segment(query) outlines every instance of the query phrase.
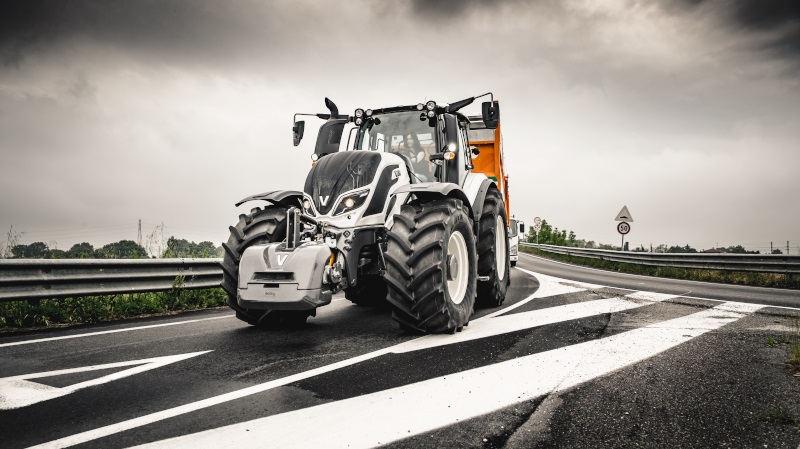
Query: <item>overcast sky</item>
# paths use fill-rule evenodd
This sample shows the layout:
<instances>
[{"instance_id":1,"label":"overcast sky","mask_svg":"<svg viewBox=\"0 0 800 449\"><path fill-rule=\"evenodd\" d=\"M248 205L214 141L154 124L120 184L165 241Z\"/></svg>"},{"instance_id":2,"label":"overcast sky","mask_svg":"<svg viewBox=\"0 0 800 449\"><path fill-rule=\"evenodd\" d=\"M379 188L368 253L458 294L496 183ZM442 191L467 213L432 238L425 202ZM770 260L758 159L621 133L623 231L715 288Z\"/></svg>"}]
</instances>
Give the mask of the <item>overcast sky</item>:
<instances>
[{"instance_id":1,"label":"overcast sky","mask_svg":"<svg viewBox=\"0 0 800 449\"><path fill-rule=\"evenodd\" d=\"M798 0L545 1L321 1L27 0L5 2L0 20L0 239L12 225L26 243L55 240L62 250L85 240L97 246L121 239L135 239L140 218L145 238L159 223L180 238L221 243L243 209L232 205L247 195L277 189L301 189L310 163L317 123L309 121L303 144L292 147L292 113L323 112L326 95L344 111L434 100L447 103L491 90L499 101L513 212L530 224L536 215L585 239L619 244L614 217L625 204L635 220L628 238L632 245L689 244L700 249L737 244L764 251L771 240L784 249L789 239L794 254L800 249L800 8Z\"/></svg>"}]
</instances>

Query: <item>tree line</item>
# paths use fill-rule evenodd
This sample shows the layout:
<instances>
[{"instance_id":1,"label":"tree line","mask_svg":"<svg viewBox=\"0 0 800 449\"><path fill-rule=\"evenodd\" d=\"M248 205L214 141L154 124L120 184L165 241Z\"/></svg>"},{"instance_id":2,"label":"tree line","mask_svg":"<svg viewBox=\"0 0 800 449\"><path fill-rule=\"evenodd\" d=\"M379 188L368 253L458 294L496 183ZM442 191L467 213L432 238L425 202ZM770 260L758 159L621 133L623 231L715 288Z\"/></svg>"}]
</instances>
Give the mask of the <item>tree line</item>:
<instances>
[{"instance_id":1,"label":"tree line","mask_svg":"<svg viewBox=\"0 0 800 449\"><path fill-rule=\"evenodd\" d=\"M573 231L554 227L545 220L542 220L540 230L538 234L538 243L550 245L597 249L619 250L619 246L600 243L591 240L579 239ZM652 249L652 252L665 253L698 253L699 251L687 244L686 246L660 244ZM724 253L747 254L760 254L760 251L749 251L740 245L736 245L725 248L715 248L716 252ZM537 243L537 236L531 227L531 231L528 235L527 241L530 243ZM651 249L641 246L633 249L634 252L651 252ZM624 251L630 250L626 241ZM774 250L773 254L781 254L780 250Z\"/></svg>"},{"instance_id":2,"label":"tree line","mask_svg":"<svg viewBox=\"0 0 800 449\"><path fill-rule=\"evenodd\" d=\"M165 249L159 254L152 254L139 244L131 240L122 240L108 244L98 248L87 242L75 244L68 251L50 247L55 245L42 242L34 242L30 244L19 244L15 242L3 246L1 258L30 259L116 259L163 258L211 258L222 257L222 247L216 247L210 240L197 243L173 237L167 240Z\"/></svg>"}]
</instances>

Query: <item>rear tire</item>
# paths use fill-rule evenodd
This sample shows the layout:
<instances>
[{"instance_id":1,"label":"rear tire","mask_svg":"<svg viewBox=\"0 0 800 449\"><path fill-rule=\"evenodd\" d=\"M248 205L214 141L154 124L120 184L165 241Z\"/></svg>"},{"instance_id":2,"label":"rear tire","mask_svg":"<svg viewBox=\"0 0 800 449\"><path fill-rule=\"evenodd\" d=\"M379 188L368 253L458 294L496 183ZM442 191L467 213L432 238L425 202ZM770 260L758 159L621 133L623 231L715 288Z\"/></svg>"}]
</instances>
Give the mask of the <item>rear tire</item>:
<instances>
[{"instance_id":1,"label":"rear tire","mask_svg":"<svg viewBox=\"0 0 800 449\"><path fill-rule=\"evenodd\" d=\"M227 303L236 313L237 318L249 324L263 328L275 329L302 326L314 311L286 311L244 308L238 305L237 298L239 263L242 253L250 246L282 241L286 234L286 214L287 208L282 206L268 206L252 209L250 214L240 214L238 224L229 228L231 233L227 242L222 245L225 253L222 261L223 275L222 289L228 294Z\"/></svg>"},{"instance_id":2,"label":"rear tire","mask_svg":"<svg viewBox=\"0 0 800 449\"><path fill-rule=\"evenodd\" d=\"M511 267L515 267L517 265L517 261L511 261L510 264Z\"/></svg>"},{"instance_id":3,"label":"rear tire","mask_svg":"<svg viewBox=\"0 0 800 449\"><path fill-rule=\"evenodd\" d=\"M387 252L385 256L387 267L385 278L388 289L388 299L393 309L393 317L404 331L430 333L454 333L467 324L474 310L477 279L477 257L470 216L466 208L459 199L437 199L426 203L413 203L402 207L399 214L395 215L393 228L387 233L388 239Z\"/></svg>"},{"instance_id":4,"label":"rear tire","mask_svg":"<svg viewBox=\"0 0 800 449\"><path fill-rule=\"evenodd\" d=\"M504 302L508 286L510 282L510 257L509 253L507 220L505 208L500 192L494 189L488 191L484 202L481 216L477 249L478 255L478 276L489 276L489 281L478 282L476 305L483 307L498 307Z\"/></svg>"}]
</instances>

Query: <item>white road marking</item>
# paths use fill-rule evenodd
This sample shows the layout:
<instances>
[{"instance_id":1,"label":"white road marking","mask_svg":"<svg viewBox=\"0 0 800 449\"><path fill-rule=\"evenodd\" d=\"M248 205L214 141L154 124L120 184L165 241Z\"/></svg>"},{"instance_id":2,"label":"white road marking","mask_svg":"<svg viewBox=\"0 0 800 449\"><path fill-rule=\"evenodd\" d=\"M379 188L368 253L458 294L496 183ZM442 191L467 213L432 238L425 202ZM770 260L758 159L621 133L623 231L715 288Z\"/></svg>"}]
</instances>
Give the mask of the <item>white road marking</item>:
<instances>
[{"instance_id":1,"label":"white road marking","mask_svg":"<svg viewBox=\"0 0 800 449\"><path fill-rule=\"evenodd\" d=\"M278 387L359 363L384 355L389 354L403 344L385 348L332 364L253 386L169 409L164 410L66 437L36 446L40 448L61 448L79 444L191 412L266 391ZM540 286L536 293L523 300L527 302L536 298L580 291L584 289L561 284L561 282L573 284L569 281L553 277L538 274ZM481 319L503 313L517 307L518 303ZM470 332L471 326L464 329L463 334Z\"/></svg>"},{"instance_id":2,"label":"white road marking","mask_svg":"<svg viewBox=\"0 0 800 449\"><path fill-rule=\"evenodd\" d=\"M64 396L84 388L99 385L197 356L212 351L201 351L192 353L121 362L99 365L28 374L3 378L0 378L0 410L6 410L24 407L40 402ZM28 379L33 379L123 367L135 365L136 367L64 387L59 388L29 381Z\"/></svg>"},{"instance_id":3,"label":"white road marking","mask_svg":"<svg viewBox=\"0 0 800 449\"><path fill-rule=\"evenodd\" d=\"M38 343L62 340L96 336L122 332L126 332L139 330L156 328L160 327L180 325L212 320L228 318L234 317L236 315L226 315L222 316L182 321L134 327L87 333L47 338L20 341L0 344L0 348L14 346Z\"/></svg>"},{"instance_id":4,"label":"white road marking","mask_svg":"<svg viewBox=\"0 0 800 449\"><path fill-rule=\"evenodd\" d=\"M429 335L403 343L393 349L393 353L409 352L439 346L453 344L517 331L602 314L618 312L643 306L640 302L624 299L628 298L653 302L658 302L677 297L676 295L667 295L645 292L637 292L622 298L611 298L587 301L514 314L499 316L489 316L470 322L469 332L463 332L453 335Z\"/></svg>"},{"instance_id":5,"label":"white road marking","mask_svg":"<svg viewBox=\"0 0 800 449\"><path fill-rule=\"evenodd\" d=\"M571 293L579 292L594 288L601 288L603 287L593 284L580 283L532 272L518 267L517 269L538 279L540 284L536 292L522 300L514 304L494 312L480 319L484 319L493 317L504 314L521 306L535 299Z\"/></svg>"},{"instance_id":6,"label":"white road marking","mask_svg":"<svg viewBox=\"0 0 800 449\"><path fill-rule=\"evenodd\" d=\"M99 428L73 435L36 446L40 448L61 448L79 444L163 420L255 394L369 360L384 355L392 353L410 341L386 348L332 364L272 381L191 403ZM599 285L581 283L532 272L523 269L521 271L534 276L540 281L540 288L532 295L517 303L474 321L487 320L503 314L520 306L525 303L538 298L582 291L593 288L604 288ZM469 334L474 326L470 325L460 334ZM328 443L321 446L326 448ZM373 421L370 417L369 422Z\"/></svg>"},{"instance_id":7,"label":"white road marking","mask_svg":"<svg viewBox=\"0 0 800 449\"><path fill-rule=\"evenodd\" d=\"M554 392L562 391L646 359L739 319L761 307L740 308L724 304L714 308L597 340L590 341L396 388L156 442L137 447L146 448L168 448L225 447L240 449L246 447L297 448L370 448L427 432ZM369 423L347 434L347 438L333 438L354 422Z\"/></svg>"}]
</instances>

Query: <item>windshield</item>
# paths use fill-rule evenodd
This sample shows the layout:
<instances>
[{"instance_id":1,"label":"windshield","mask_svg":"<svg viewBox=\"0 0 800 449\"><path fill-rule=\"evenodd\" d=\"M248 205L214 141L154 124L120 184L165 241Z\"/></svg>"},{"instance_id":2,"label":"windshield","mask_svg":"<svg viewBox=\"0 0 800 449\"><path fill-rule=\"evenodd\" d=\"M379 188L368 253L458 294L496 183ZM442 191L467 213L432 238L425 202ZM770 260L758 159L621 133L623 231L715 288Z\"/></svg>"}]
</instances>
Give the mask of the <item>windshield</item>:
<instances>
[{"instance_id":1,"label":"windshield","mask_svg":"<svg viewBox=\"0 0 800 449\"><path fill-rule=\"evenodd\" d=\"M360 150L397 152L406 148L411 149L425 150L426 147L435 143L434 128L430 126L427 118L420 120L421 113L417 111L408 111L406 112L398 112L374 116L368 119L365 125L360 128L356 149ZM408 145L404 141L409 140Z\"/></svg>"},{"instance_id":2,"label":"windshield","mask_svg":"<svg viewBox=\"0 0 800 449\"><path fill-rule=\"evenodd\" d=\"M512 218L509 222L510 229L509 230L509 237L516 237L518 234L518 228L519 230L518 224L518 220Z\"/></svg>"},{"instance_id":3,"label":"windshield","mask_svg":"<svg viewBox=\"0 0 800 449\"><path fill-rule=\"evenodd\" d=\"M435 166L429 161L429 156L436 152L436 128L431 126L428 118L421 115L421 111L404 111L378 115L368 118L366 123L360 128L355 150L391 152L403 156L418 181L433 181L435 176Z\"/></svg>"}]
</instances>

